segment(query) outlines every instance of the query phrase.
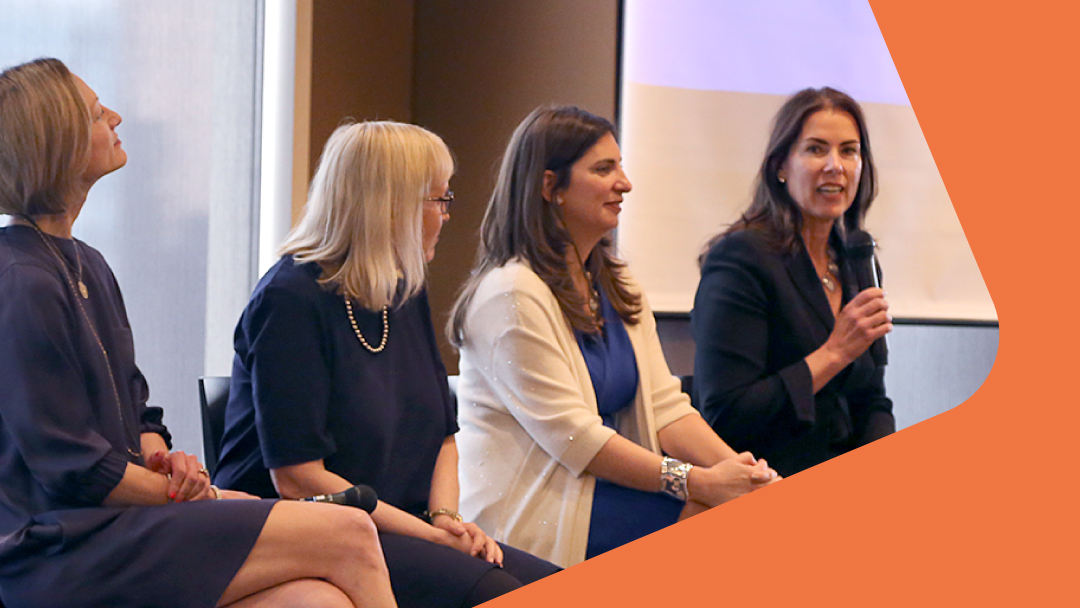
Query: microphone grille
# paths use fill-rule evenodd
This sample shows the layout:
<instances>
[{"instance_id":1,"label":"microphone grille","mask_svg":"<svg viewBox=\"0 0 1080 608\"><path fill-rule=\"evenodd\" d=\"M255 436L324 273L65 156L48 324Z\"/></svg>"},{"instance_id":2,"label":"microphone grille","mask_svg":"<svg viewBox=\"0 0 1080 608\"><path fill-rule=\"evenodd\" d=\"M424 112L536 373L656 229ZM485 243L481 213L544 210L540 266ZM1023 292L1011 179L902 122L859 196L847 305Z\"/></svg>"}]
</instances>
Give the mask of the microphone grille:
<instances>
[{"instance_id":1,"label":"microphone grille","mask_svg":"<svg viewBox=\"0 0 1080 608\"><path fill-rule=\"evenodd\" d=\"M351 506L357 507L369 513L373 511L377 504L377 494L374 489L366 485L360 484L352 487L345 491L347 504Z\"/></svg>"},{"instance_id":2,"label":"microphone grille","mask_svg":"<svg viewBox=\"0 0 1080 608\"><path fill-rule=\"evenodd\" d=\"M848 236L846 244L850 256L855 259L861 259L868 258L873 255L874 250L876 247L876 243L871 235L867 232L863 230L852 231Z\"/></svg>"}]
</instances>

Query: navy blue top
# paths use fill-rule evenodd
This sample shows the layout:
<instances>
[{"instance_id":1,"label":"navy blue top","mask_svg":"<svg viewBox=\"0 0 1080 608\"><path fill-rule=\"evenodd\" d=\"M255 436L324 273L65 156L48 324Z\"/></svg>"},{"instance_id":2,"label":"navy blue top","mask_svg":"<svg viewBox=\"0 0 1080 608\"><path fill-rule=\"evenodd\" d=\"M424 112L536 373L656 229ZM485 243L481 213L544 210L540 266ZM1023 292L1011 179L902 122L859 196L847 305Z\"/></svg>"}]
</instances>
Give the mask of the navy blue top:
<instances>
[{"instance_id":1,"label":"navy blue top","mask_svg":"<svg viewBox=\"0 0 1080 608\"><path fill-rule=\"evenodd\" d=\"M26 225L0 228L0 596L7 607L98 606L138 606L177 607L214 605L247 556L261 529L272 504L266 501L206 501L142 507L107 507L100 504L120 482L129 463L143 464L143 459L128 452L139 450L139 433L157 432L168 440L160 408L147 407L148 387L135 362L131 329L116 278L99 252L80 241L42 235ZM90 298L78 296L69 280L79 268ZM191 577L172 576L178 569Z\"/></svg>"},{"instance_id":2,"label":"navy blue top","mask_svg":"<svg viewBox=\"0 0 1080 608\"><path fill-rule=\"evenodd\" d=\"M614 414L631 405L635 399L639 380L635 354L623 322L605 295L600 292L600 308L604 321L604 330L597 334L588 334L575 329L575 337L585 359L596 397L599 412L602 417L604 425L617 430L614 424Z\"/></svg>"},{"instance_id":3,"label":"navy blue top","mask_svg":"<svg viewBox=\"0 0 1080 608\"><path fill-rule=\"evenodd\" d=\"M438 353L426 292L389 311L389 333L385 350L373 354L362 346L350 325L343 297L317 283L322 269L314 263L296 265L288 255L271 268L256 287L235 331L235 357L220 460L214 482L262 496L277 496L267 470L322 459L327 469L354 483L372 486L383 501L417 515L427 508L435 462L444 438L457 432L456 405L450 398L445 369ZM369 345L377 348L383 332L382 311L369 311L353 302L354 318Z\"/></svg>"},{"instance_id":4,"label":"navy blue top","mask_svg":"<svg viewBox=\"0 0 1080 608\"><path fill-rule=\"evenodd\" d=\"M681 502L659 494L637 491L597 478L594 492L586 554L586 559L601 554L674 523L683 506ZM600 291L600 308L604 321L604 330L598 334L588 334L575 330L575 337L585 359L596 397L599 412L605 425L618 431L614 422L616 413L632 405L636 397L639 379L636 357L625 326L607 297Z\"/></svg>"}]
</instances>

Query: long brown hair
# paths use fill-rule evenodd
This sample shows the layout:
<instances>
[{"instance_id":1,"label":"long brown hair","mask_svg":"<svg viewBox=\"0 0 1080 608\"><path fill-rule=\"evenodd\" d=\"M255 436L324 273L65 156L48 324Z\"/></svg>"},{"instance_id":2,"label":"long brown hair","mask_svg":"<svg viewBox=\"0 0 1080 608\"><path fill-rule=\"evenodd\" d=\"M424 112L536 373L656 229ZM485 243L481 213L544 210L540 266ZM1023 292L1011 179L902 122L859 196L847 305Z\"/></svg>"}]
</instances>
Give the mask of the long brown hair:
<instances>
[{"instance_id":1,"label":"long brown hair","mask_svg":"<svg viewBox=\"0 0 1080 608\"><path fill-rule=\"evenodd\" d=\"M841 237L852 231L861 229L865 216L877 194L876 173L865 119L859 104L847 94L829 87L817 89L809 88L799 91L787 100L775 117L765 156L756 179L752 202L740 218L724 231L710 239L699 259L699 264L703 262L709 250L726 235L743 230L751 229L761 231L773 247L782 252L793 252L797 246L803 223L802 213L779 178L778 174L809 117L821 110L833 109L847 113L852 117L859 131L862 162L861 177L854 201L833 230Z\"/></svg>"},{"instance_id":2,"label":"long brown hair","mask_svg":"<svg viewBox=\"0 0 1080 608\"><path fill-rule=\"evenodd\" d=\"M555 296L563 313L574 329L590 333L598 332L601 326L596 318L586 313L586 302L574 286L566 259L571 240L563 220L560 206L543 198L544 171L552 171L556 176L555 193L570 185L571 167L606 134L616 134L610 121L573 106L538 107L517 127L506 148L498 178L481 226L481 238L474 267L452 310L447 330L450 341L460 348L465 340L465 317L476 289L488 272L516 259L523 261L546 283ZM606 235L583 262L624 322L636 325L641 308L641 296L631 291L622 273L625 264L615 256L613 240Z\"/></svg>"}]
</instances>

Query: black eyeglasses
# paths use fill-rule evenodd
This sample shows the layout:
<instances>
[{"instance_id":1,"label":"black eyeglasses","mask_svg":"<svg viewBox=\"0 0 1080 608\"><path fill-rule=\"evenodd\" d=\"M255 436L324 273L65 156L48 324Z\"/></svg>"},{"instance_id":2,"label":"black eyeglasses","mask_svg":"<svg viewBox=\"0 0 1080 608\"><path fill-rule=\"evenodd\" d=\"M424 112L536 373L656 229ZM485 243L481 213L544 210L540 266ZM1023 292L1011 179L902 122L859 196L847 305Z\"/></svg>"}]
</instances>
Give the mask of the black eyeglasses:
<instances>
[{"instance_id":1,"label":"black eyeglasses","mask_svg":"<svg viewBox=\"0 0 1080 608\"><path fill-rule=\"evenodd\" d=\"M436 202L440 203L440 210L443 215L448 214L451 205L454 201L454 195L453 191L448 191L445 196L435 197L430 197L423 199L426 201Z\"/></svg>"}]
</instances>

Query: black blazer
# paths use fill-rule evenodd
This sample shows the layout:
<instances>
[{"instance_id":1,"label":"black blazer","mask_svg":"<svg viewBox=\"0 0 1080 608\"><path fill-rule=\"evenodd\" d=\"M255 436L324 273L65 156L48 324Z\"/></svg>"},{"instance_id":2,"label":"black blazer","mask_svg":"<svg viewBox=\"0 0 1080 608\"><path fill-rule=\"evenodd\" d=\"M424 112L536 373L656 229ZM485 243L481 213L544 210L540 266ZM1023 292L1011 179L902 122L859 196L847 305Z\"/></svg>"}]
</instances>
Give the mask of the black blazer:
<instances>
[{"instance_id":1,"label":"black blazer","mask_svg":"<svg viewBox=\"0 0 1080 608\"><path fill-rule=\"evenodd\" d=\"M805 357L827 341L835 322L824 289L800 238L795 254L776 253L759 231L745 230L726 236L710 250L704 263L692 315L692 329L696 345L694 386L697 396L696 405L716 432L736 451L750 450L786 477L895 431L892 404L884 392L884 366L877 366L867 350L815 395ZM853 272L839 238L834 240L843 287L843 305L857 293Z\"/></svg>"}]
</instances>

